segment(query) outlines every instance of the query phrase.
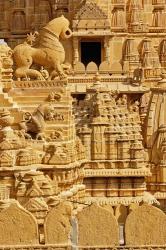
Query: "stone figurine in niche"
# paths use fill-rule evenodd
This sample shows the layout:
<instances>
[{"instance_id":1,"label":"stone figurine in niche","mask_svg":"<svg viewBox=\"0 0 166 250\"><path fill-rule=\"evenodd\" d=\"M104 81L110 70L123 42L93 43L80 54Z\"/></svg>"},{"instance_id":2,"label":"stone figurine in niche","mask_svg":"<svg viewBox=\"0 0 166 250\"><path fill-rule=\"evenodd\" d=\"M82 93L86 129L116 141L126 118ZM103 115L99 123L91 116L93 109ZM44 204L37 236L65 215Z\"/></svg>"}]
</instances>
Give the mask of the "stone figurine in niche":
<instances>
[{"instance_id":1,"label":"stone figurine in niche","mask_svg":"<svg viewBox=\"0 0 166 250\"><path fill-rule=\"evenodd\" d=\"M15 75L18 80L22 79L22 78L26 79L30 78L44 80L44 78L41 73L37 70L31 68L32 64L43 66L50 68L50 75L48 80L51 80L57 73L61 79L66 78L67 75L65 74L64 70L69 68L69 66L64 64L65 56L65 52L63 47L59 39L67 39L71 37L72 33L69 27L69 22L64 16L60 16L62 17L56 18L51 21L44 27L42 29L39 35L37 43L35 47L30 45L26 42L16 46L13 52L14 60L16 64L16 68Z\"/></svg>"}]
</instances>

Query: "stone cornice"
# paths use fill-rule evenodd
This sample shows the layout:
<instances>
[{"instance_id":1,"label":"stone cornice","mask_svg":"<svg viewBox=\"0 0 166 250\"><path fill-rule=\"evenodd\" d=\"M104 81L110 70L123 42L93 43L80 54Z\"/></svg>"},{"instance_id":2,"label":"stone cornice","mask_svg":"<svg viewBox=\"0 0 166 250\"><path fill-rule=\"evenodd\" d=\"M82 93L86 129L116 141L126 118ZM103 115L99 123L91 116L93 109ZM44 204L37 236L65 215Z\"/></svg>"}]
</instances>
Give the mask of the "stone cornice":
<instances>
[{"instance_id":1,"label":"stone cornice","mask_svg":"<svg viewBox=\"0 0 166 250\"><path fill-rule=\"evenodd\" d=\"M106 177L104 176L111 177L118 177L137 176L143 177L146 176L151 176L151 174L150 169L85 169L85 177Z\"/></svg>"}]
</instances>

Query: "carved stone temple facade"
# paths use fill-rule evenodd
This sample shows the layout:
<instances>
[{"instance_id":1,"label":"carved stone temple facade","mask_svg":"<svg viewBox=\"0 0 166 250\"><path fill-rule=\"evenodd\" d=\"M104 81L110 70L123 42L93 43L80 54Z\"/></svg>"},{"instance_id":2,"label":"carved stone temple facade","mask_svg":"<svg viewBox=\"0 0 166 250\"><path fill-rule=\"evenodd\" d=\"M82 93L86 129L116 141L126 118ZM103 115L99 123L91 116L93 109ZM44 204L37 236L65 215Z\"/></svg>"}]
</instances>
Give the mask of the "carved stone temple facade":
<instances>
[{"instance_id":1,"label":"carved stone temple facade","mask_svg":"<svg viewBox=\"0 0 166 250\"><path fill-rule=\"evenodd\" d=\"M166 250L166 0L0 0L0 250L42 250L81 250L85 249L102 250Z\"/></svg>"}]
</instances>

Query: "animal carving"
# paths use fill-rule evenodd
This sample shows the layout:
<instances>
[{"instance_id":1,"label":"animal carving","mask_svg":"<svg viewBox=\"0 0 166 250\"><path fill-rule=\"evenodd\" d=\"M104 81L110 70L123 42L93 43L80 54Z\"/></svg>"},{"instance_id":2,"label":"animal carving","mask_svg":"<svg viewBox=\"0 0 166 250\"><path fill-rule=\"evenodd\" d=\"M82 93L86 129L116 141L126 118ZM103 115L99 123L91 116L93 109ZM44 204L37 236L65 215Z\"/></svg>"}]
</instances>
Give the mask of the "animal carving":
<instances>
[{"instance_id":1,"label":"animal carving","mask_svg":"<svg viewBox=\"0 0 166 250\"><path fill-rule=\"evenodd\" d=\"M69 66L64 64L65 56L65 52L63 46L59 40L60 38L67 39L71 37L72 33L69 27L69 21L63 16L56 18L51 21L44 27L42 29L38 35L37 43L32 47L32 41L29 41L30 43L25 42L19 45L14 48L13 55L16 66L15 76L19 80L22 78L28 79L31 78L35 79L44 80L44 78L41 73L37 70L31 68L32 64L43 66L50 70L50 75L48 80L51 80L54 76L58 74L62 79L67 77L64 70L68 70Z\"/></svg>"},{"instance_id":2,"label":"animal carving","mask_svg":"<svg viewBox=\"0 0 166 250\"><path fill-rule=\"evenodd\" d=\"M54 108L49 104L45 103L47 104L41 104L32 114L28 112L27 111L24 115L24 121L19 124L22 131L24 131L24 135L27 139L29 134L34 138L38 140L41 140L45 138L44 134L43 134L45 126L45 121L46 121L49 114L53 112L54 112Z\"/></svg>"}]
</instances>

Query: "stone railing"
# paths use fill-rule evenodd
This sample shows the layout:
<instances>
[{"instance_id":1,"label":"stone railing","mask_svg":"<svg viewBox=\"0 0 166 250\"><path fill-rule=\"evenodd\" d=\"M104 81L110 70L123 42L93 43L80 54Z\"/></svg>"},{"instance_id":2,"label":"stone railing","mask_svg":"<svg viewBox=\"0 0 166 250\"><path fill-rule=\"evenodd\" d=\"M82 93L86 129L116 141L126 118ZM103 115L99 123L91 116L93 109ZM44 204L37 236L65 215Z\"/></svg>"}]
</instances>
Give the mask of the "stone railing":
<instances>
[{"instance_id":1,"label":"stone railing","mask_svg":"<svg viewBox=\"0 0 166 250\"><path fill-rule=\"evenodd\" d=\"M8 83L3 83L3 88L7 91L8 91L13 88L24 89L28 89L32 88L41 89L41 88L48 89L58 87L62 87L67 84L70 86L72 92L86 92L86 89L92 86L95 82L94 77L93 77L82 75L83 76L73 77L68 77L68 79L66 82L57 80L51 81L41 81L37 80L33 81L13 81L11 84L7 82ZM121 92L122 93L143 93L147 91L147 88L146 88L141 85L137 86L133 86L129 84L128 84L130 79L126 76L120 75L116 75L112 77L109 76L101 77L100 81L102 85L109 87L110 85L112 90L117 90Z\"/></svg>"}]
</instances>

